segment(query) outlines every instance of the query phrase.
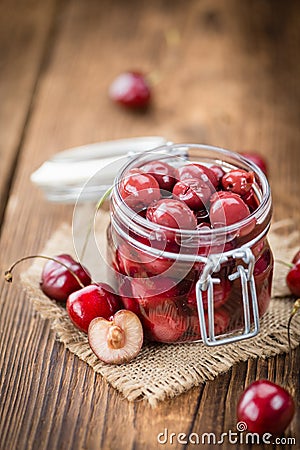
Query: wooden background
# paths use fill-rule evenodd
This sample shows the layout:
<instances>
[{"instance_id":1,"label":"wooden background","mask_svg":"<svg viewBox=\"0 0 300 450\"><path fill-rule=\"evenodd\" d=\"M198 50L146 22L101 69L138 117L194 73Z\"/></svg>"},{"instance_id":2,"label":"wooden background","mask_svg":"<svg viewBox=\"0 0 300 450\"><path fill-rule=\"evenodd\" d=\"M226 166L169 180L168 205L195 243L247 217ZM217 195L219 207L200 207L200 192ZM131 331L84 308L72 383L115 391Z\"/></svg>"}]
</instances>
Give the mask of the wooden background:
<instances>
[{"instance_id":1,"label":"wooden background","mask_svg":"<svg viewBox=\"0 0 300 450\"><path fill-rule=\"evenodd\" d=\"M219 145L235 150L255 150L267 157L273 194L275 219L293 217L298 225L300 217L299 185L300 111L300 5L298 1L264 0L115 0L2 0L0 8L0 175L1 271L18 257L41 250L47 240L62 221L71 221L72 207L48 203L29 180L30 173L55 152L73 146L107 139L156 134L180 142L187 141ZM155 436L166 428L171 432L221 432L236 428L235 408L238 396L250 381L263 377L286 385L299 402L299 348L294 351L291 372L287 367L287 356L239 364L226 374L175 399L162 403L155 411L143 403L129 404L88 367L57 343L48 323L35 315L16 278L14 286L6 285L1 279L0 357L0 450L23 449L105 449L114 450L167 448L182 449L184 445L158 446ZM132 68L151 73L157 81L152 108L145 114L130 113L112 104L107 95L108 86L115 75ZM286 433L299 441L296 446L281 445L276 448L300 448L299 411ZM234 448L224 444L221 448Z\"/></svg>"}]
</instances>

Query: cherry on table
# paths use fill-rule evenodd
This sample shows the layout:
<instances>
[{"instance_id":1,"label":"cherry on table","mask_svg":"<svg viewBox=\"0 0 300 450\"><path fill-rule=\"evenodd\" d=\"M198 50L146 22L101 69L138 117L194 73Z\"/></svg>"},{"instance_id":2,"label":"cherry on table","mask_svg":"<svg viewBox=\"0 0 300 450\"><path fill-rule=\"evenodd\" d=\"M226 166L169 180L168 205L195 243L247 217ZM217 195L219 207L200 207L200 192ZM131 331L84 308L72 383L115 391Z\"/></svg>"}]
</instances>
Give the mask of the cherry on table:
<instances>
[{"instance_id":1,"label":"cherry on table","mask_svg":"<svg viewBox=\"0 0 300 450\"><path fill-rule=\"evenodd\" d=\"M66 267L66 266L77 275L82 284L85 286L91 284L91 277L89 271L78 262L71 256L67 254L61 254L55 257L56 261L50 260L46 262L42 272L40 286L43 292L51 299L61 302L65 302L71 293L82 288L74 277L74 276ZM64 265L64 266L60 264L61 261Z\"/></svg>"},{"instance_id":2,"label":"cherry on table","mask_svg":"<svg viewBox=\"0 0 300 450\"><path fill-rule=\"evenodd\" d=\"M120 309L122 305L119 297L109 285L105 283L99 283L97 284L89 285L73 293L68 297L66 306L69 317L77 328L87 333L90 322L96 317L100 317L107 319L113 315L116 311Z\"/></svg>"},{"instance_id":3,"label":"cherry on table","mask_svg":"<svg viewBox=\"0 0 300 450\"><path fill-rule=\"evenodd\" d=\"M153 202L158 201L161 197L159 185L156 179L151 175L145 173L138 169L132 169L126 174L124 178L120 184L120 194L122 198L129 207L136 211L142 210Z\"/></svg>"},{"instance_id":4,"label":"cherry on table","mask_svg":"<svg viewBox=\"0 0 300 450\"><path fill-rule=\"evenodd\" d=\"M151 97L151 93L149 84L148 84L144 75L139 72L130 71L121 74L113 81L109 89L109 94L112 100L117 103L123 106L134 109L138 109L145 108L149 105Z\"/></svg>"},{"instance_id":5,"label":"cherry on table","mask_svg":"<svg viewBox=\"0 0 300 450\"><path fill-rule=\"evenodd\" d=\"M300 261L299 259L289 271L286 277L286 282L288 286L288 287L292 294L298 297L300 297Z\"/></svg>"},{"instance_id":6,"label":"cherry on table","mask_svg":"<svg viewBox=\"0 0 300 450\"><path fill-rule=\"evenodd\" d=\"M159 185L160 189L171 192L173 187L176 182L176 178L175 169L164 161L155 160L157 161L152 161L144 165L142 168L143 171L153 176L157 181Z\"/></svg>"},{"instance_id":7,"label":"cherry on table","mask_svg":"<svg viewBox=\"0 0 300 450\"><path fill-rule=\"evenodd\" d=\"M211 189L208 183L204 181L200 178L189 178L177 182L173 189L173 196L184 202L189 208L196 211L204 207L207 203L211 195Z\"/></svg>"},{"instance_id":8,"label":"cherry on table","mask_svg":"<svg viewBox=\"0 0 300 450\"><path fill-rule=\"evenodd\" d=\"M237 414L238 420L246 423L248 432L257 433L261 435L265 433L270 433L274 435L281 435L290 423L293 417L295 409L294 401L288 391L282 387L272 382L263 379L254 382L247 387L240 397L237 407Z\"/></svg>"},{"instance_id":9,"label":"cherry on table","mask_svg":"<svg viewBox=\"0 0 300 450\"><path fill-rule=\"evenodd\" d=\"M122 364L130 361L138 355L142 347L143 341L143 330L142 325L138 317L133 312L125 310L120 310L109 320L107 320L102 317L98 317L92 320L88 329L88 338L91 349L100 360L106 363L115 364Z\"/></svg>"}]
</instances>

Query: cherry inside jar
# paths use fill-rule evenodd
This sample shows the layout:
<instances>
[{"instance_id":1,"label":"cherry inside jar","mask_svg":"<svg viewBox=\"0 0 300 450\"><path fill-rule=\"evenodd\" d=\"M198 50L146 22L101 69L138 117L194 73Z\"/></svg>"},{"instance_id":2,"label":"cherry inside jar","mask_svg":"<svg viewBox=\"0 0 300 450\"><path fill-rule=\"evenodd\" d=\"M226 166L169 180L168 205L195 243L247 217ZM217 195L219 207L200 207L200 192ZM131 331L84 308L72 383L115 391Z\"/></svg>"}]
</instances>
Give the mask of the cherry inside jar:
<instances>
[{"instance_id":1,"label":"cherry inside jar","mask_svg":"<svg viewBox=\"0 0 300 450\"><path fill-rule=\"evenodd\" d=\"M270 301L273 266L273 257L267 238L272 212L270 189L265 175L254 163L235 153L210 146L189 144L164 146L137 156L124 167L116 178L111 200L111 221L107 231L108 243L108 259L111 269L111 280L119 291L125 307L138 315L141 319L146 337L153 341L172 343L203 340L207 345L217 345L254 336L259 328L258 318L266 312Z\"/></svg>"}]
</instances>

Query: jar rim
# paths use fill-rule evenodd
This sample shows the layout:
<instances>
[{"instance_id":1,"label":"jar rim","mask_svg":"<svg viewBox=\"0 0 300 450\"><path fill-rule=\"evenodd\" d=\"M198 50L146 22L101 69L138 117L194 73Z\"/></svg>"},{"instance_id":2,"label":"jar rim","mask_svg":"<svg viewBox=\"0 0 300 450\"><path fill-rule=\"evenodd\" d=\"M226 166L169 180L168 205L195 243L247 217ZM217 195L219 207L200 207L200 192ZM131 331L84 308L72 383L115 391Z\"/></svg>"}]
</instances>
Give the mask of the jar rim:
<instances>
[{"instance_id":1,"label":"jar rim","mask_svg":"<svg viewBox=\"0 0 300 450\"><path fill-rule=\"evenodd\" d=\"M258 166L240 154L220 147L203 144L194 144L186 143L178 144L168 143L159 147L138 154L125 164L118 173L115 179L115 188L114 190L117 207L124 213L127 218L133 220L136 224L154 231L160 230L171 231L182 236L202 237L206 238L219 236L225 234L236 233L242 228L247 227L255 219L257 223L269 213L271 206L271 193L269 184L266 176ZM211 158L215 155L214 162L224 162L221 157L233 160L247 169L253 171L256 177L258 178L261 191L261 200L257 209L244 219L237 222L231 225L214 228L206 228L192 230L188 229L176 229L156 224L146 219L139 215L125 203L121 196L119 187L123 177L130 169L135 168L138 161L145 163L157 159L157 154L165 157L179 157L188 156L188 149L206 150L212 153ZM151 155L155 156L153 158L149 157ZM191 159L190 164L194 163Z\"/></svg>"}]
</instances>

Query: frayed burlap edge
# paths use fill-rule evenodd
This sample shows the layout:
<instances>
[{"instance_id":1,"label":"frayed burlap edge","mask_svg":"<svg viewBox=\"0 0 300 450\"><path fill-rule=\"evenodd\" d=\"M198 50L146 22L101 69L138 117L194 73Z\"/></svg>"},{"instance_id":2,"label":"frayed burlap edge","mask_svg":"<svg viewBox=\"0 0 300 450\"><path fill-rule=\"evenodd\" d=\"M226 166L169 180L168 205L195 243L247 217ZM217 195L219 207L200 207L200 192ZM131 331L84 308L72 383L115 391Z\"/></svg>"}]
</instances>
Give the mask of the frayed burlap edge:
<instances>
[{"instance_id":1,"label":"frayed burlap edge","mask_svg":"<svg viewBox=\"0 0 300 450\"><path fill-rule=\"evenodd\" d=\"M109 383L130 401L147 400L152 407L156 406L158 401L176 396L208 380L212 380L218 375L227 371L236 363L253 358L266 358L288 351L287 324L293 302L290 298L277 298L288 294L284 281L286 270L285 266L276 265L274 282L273 297L269 310L262 320L260 333L256 338L220 347L210 348L200 343L172 345L150 344L144 346L137 358L129 363L117 366L105 364L98 360L89 347L87 336L75 328L69 319L65 309L45 296L39 288L39 283L43 261L37 260L26 272L21 275L22 282L32 303L35 310L45 319L49 319L51 327L56 333L60 342L73 353L87 363ZM275 231L269 234L275 257L289 261L297 249L294 244L300 236L295 232L290 232L287 238L282 238L282 228L286 229L291 226L290 222L283 222L274 226ZM44 254L53 255L64 252L73 253L71 229L69 225L63 225L52 237L44 250ZM300 317L295 316L291 329L291 344L293 349L298 345L300 338Z\"/></svg>"}]
</instances>

